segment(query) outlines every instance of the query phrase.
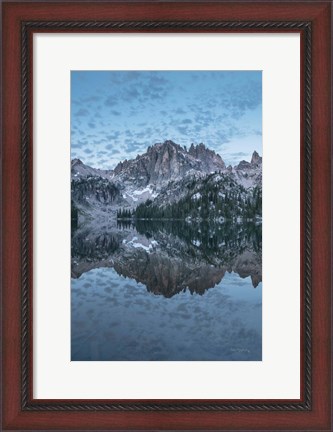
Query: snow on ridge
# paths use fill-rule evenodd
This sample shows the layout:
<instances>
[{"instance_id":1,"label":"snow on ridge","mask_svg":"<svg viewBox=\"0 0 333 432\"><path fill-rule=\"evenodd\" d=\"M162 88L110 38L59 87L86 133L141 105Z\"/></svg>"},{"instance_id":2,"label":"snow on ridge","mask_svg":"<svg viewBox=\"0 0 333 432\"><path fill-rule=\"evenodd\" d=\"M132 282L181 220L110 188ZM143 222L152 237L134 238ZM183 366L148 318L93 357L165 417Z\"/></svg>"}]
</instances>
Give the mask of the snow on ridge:
<instances>
[{"instance_id":1,"label":"snow on ridge","mask_svg":"<svg viewBox=\"0 0 333 432\"><path fill-rule=\"evenodd\" d=\"M195 193L193 196L192 194L192 199L196 200L201 198L201 194L202 193L199 192Z\"/></svg>"},{"instance_id":2,"label":"snow on ridge","mask_svg":"<svg viewBox=\"0 0 333 432\"><path fill-rule=\"evenodd\" d=\"M160 194L154 190L154 187L151 183L144 188L143 189L127 190L123 193L123 198L130 200L134 202L138 202L138 201L142 202L145 200L150 198L154 199Z\"/></svg>"},{"instance_id":3,"label":"snow on ridge","mask_svg":"<svg viewBox=\"0 0 333 432\"><path fill-rule=\"evenodd\" d=\"M151 192L150 188L150 184L149 186L146 186L143 190L139 191L141 190L134 190L132 193L132 194L137 195L141 195L146 192Z\"/></svg>"}]
</instances>

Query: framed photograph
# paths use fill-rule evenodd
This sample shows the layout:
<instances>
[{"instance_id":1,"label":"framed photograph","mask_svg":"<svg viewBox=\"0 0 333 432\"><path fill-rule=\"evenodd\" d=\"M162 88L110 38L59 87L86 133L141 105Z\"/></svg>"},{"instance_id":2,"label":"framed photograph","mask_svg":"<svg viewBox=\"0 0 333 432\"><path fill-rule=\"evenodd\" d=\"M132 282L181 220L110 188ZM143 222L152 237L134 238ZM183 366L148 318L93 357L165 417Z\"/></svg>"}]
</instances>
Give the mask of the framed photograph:
<instances>
[{"instance_id":1,"label":"framed photograph","mask_svg":"<svg viewBox=\"0 0 333 432\"><path fill-rule=\"evenodd\" d=\"M67 2L8 2L3 2L3 67L2 202L3 430L331 430L331 188L331 3L323 1L296 2Z\"/></svg>"}]
</instances>

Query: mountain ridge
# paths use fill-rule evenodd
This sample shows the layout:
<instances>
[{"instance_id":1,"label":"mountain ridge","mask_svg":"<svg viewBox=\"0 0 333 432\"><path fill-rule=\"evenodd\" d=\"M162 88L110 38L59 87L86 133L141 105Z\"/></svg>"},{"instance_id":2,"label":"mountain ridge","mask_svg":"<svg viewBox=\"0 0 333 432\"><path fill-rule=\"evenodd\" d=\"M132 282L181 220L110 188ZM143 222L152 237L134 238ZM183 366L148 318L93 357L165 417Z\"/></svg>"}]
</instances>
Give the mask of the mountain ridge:
<instances>
[{"instance_id":1,"label":"mountain ridge","mask_svg":"<svg viewBox=\"0 0 333 432\"><path fill-rule=\"evenodd\" d=\"M93 213L97 210L108 211L112 208L127 207L133 209L148 200L155 201L160 207L184 198L190 183L202 184L209 175L222 175L224 179L223 184L235 185L228 188L236 190L245 198L247 193L242 190L251 192L254 188L261 188L262 174L262 159L255 150L252 155L251 161L241 161L234 167L227 167L221 156L201 143L196 145L192 143L189 148L177 144L171 140L167 140L148 147L145 153L137 155L135 159L120 161L113 170L103 170L90 167L77 158L71 161L72 185L72 199L77 208L84 207L88 213ZM221 182L215 185L215 190Z\"/></svg>"},{"instance_id":2,"label":"mountain ridge","mask_svg":"<svg viewBox=\"0 0 333 432\"><path fill-rule=\"evenodd\" d=\"M161 154L160 159L164 158L164 162L169 159L170 153L166 153L171 149L175 149L176 155L179 155L182 160L185 154L188 158L188 164L192 164L191 168L200 170L208 174L215 171L234 170L239 170L261 165L262 161L262 157L254 150L250 161L241 160L238 164L233 167L230 165L227 167L221 156L213 150L209 149L202 142L194 146L193 142L187 151L186 146L182 147L171 140L167 140L162 143L157 143L148 147L145 153L139 154L133 159L126 159L118 163L114 169L101 169L92 167L86 164L80 158L75 158L71 160L71 166L72 176L78 175L79 176L99 175L102 177L113 178L129 170L131 166L140 164L144 160L155 158L155 163ZM160 180L156 175L151 178L154 180Z\"/></svg>"}]
</instances>

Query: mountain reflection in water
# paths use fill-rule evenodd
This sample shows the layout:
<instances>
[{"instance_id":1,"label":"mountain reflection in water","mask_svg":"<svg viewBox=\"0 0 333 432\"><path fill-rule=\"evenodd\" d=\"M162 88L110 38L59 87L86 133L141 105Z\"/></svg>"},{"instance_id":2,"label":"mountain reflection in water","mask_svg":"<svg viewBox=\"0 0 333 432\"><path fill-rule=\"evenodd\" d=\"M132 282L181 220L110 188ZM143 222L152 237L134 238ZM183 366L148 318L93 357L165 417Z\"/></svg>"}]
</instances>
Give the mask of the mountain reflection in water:
<instances>
[{"instance_id":1,"label":"mountain reflection in water","mask_svg":"<svg viewBox=\"0 0 333 432\"><path fill-rule=\"evenodd\" d=\"M261 225L251 224L191 224L184 221L125 221L118 221L117 226L82 227L72 232L72 360L261 360L261 284L262 274L261 251Z\"/></svg>"}]
</instances>

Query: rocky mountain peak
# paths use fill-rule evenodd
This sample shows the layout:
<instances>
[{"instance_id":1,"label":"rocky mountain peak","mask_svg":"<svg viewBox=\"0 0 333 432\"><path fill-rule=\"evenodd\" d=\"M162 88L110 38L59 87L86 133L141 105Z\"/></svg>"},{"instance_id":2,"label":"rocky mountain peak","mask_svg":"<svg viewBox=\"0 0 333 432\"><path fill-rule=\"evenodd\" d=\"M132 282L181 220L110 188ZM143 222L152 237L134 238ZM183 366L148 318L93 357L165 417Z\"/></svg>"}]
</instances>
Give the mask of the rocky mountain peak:
<instances>
[{"instance_id":1,"label":"rocky mountain peak","mask_svg":"<svg viewBox=\"0 0 333 432\"><path fill-rule=\"evenodd\" d=\"M124 161L118 163L114 170L115 175L117 175L119 174L129 166L129 162L126 158ZM136 158L136 160L138 160L140 156L138 155Z\"/></svg>"},{"instance_id":2,"label":"rocky mountain peak","mask_svg":"<svg viewBox=\"0 0 333 432\"><path fill-rule=\"evenodd\" d=\"M179 148L181 148L180 145L177 144L171 140L167 140L162 144L165 146L169 146Z\"/></svg>"},{"instance_id":3,"label":"rocky mountain peak","mask_svg":"<svg viewBox=\"0 0 333 432\"><path fill-rule=\"evenodd\" d=\"M71 159L71 167L73 168L75 166L79 165L83 165L83 163L80 159L76 158L75 157L72 161Z\"/></svg>"},{"instance_id":4,"label":"rocky mountain peak","mask_svg":"<svg viewBox=\"0 0 333 432\"><path fill-rule=\"evenodd\" d=\"M202 143L198 143L200 144L195 145L192 143L189 149L188 153L196 157L199 155L204 153L207 152L207 151L215 154L216 153L212 150L210 150Z\"/></svg>"},{"instance_id":5,"label":"rocky mountain peak","mask_svg":"<svg viewBox=\"0 0 333 432\"><path fill-rule=\"evenodd\" d=\"M171 140L166 140L162 143L156 143L152 146L149 146L147 150L147 153L153 153L160 152L164 152L169 150L184 151L184 150L182 147Z\"/></svg>"},{"instance_id":6,"label":"rocky mountain peak","mask_svg":"<svg viewBox=\"0 0 333 432\"><path fill-rule=\"evenodd\" d=\"M110 179L113 175L113 171L109 170L104 170L96 168L91 167L83 163L80 159L76 158L72 160L71 161L71 170L72 178L75 179L85 178L89 176L101 177Z\"/></svg>"},{"instance_id":7,"label":"rocky mountain peak","mask_svg":"<svg viewBox=\"0 0 333 432\"><path fill-rule=\"evenodd\" d=\"M215 151L209 149L202 143L195 145L192 143L188 151L191 156L202 161L206 167L206 171L224 170L226 167L224 162L219 154L215 153ZM213 165L216 165L215 170Z\"/></svg>"},{"instance_id":8,"label":"rocky mountain peak","mask_svg":"<svg viewBox=\"0 0 333 432\"><path fill-rule=\"evenodd\" d=\"M125 161L118 164L114 170L115 176L120 176L119 181L124 182L130 181L138 186L146 186L149 184L156 186L160 186L172 180L178 180L190 173L196 173L205 174L226 169L225 165L221 157L213 151L206 148L204 143L194 146L193 144L189 150L171 140L167 140L161 143L157 143L147 149L146 153L139 155L133 160Z\"/></svg>"},{"instance_id":9,"label":"rocky mountain peak","mask_svg":"<svg viewBox=\"0 0 333 432\"><path fill-rule=\"evenodd\" d=\"M240 161L238 165L234 167L235 173L238 183L242 184L246 188L252 187L256 185L261 185L262 179L262 175L261 170L262 158L255 150L252 155L251 162L246 161L244 160Z\"/></svg>"},{"instance_id":10,"label":"rocky mountain peak","mask_svg":"<svg viewBox=\"0 0 333 432\"><path fill-rule=\"evenodd\" d=\"M251 162L249 162L244 160L240 161L238 165L234 168L237 170L249 170L254 169L259 165L261 165L262 161L262 157L255 151L254 151L251 158Z\"/></svg>"},{"instance_id":11,"label":"rocky mountain peak","mask_svg":"<svg viewBox=\"0 0 333 432\"><path fill-rule=\"evenodd\" d=\"M255 150L252 155L251 162L251 164L256 165L261 164L262 162L262 157L260 157L258 153Z\"/></svg>"}]
</instances>

